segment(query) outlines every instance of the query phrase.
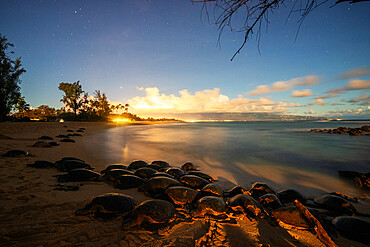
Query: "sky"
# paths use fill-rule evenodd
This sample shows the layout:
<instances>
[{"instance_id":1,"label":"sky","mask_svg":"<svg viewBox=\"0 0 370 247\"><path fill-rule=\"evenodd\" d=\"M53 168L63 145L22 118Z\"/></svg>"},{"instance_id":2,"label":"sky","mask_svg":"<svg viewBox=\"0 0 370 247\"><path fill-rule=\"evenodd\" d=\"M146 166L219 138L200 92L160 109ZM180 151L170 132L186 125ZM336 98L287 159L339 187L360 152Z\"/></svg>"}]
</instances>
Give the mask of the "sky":
<instances>
[{"instance_id":1,"label":"sky","mask_svg":"<svg viewBox=\"0 0 370 247\"><path fill-rule=\"evenodd\" d=\"M369 2L352 4L344 3L331 7L335 1L330 1L311 12L303 22L298 33L300 15L296 12L289 16L289 8L282 7L269 16L270 25L263 26L260 41L251 39L235 60L229 61L243 41L243 33L224 30L218 43L219 33L211 10L208 21L202 13L202 4L193 3L189 0L176 0L66 1L0 0L0 33L15 45L13 58L21 56L23 65L27 72L22 75L21 91L27 102L33 107L45 104L58 108L62 107L62 92L58 90L59 83L80 81L83 90L92 95L95 89L105 93L112 104L129 103L131 112L144 116L163 113L235 112L240 113L257 112L347 118L370 118L370 11Z\"/></svg>"}]
</instances>

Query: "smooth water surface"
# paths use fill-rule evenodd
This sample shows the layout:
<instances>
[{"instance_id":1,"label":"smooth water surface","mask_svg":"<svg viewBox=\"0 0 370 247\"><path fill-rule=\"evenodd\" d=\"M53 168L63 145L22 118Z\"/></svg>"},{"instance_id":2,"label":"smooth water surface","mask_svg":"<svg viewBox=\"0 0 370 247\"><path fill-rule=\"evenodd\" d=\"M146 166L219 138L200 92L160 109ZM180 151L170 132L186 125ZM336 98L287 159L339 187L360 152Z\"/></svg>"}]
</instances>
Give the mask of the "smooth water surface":
<instances>
[{"instance_id":1,"label":"smooth water surface","mask_svg":"<svg viewBox=\"0 0 370 247\"><path fill-rule=\"evenodd\" d=\"M148 162L155 160L165 160L176 166L180 166L189 160L215 177L248 187L250 183L257 181L265 181L277 189L288 188L295 188L309 194L327 191L339 191L343 193L355 194L362 193L349 182L338 179L338 170L352 170L362 172L370 172L370 136L353 136L308 132L313 128L336 128L340 126L357 127L370 123L348 122L229 122L227 123L185 123L162 125L128 126L109 129L95 136L94 150L99 150L98 155L104 155L108 162L115 163L121 162L127 164L135 160L144 160Z\"/></svg>"}]
</instances>

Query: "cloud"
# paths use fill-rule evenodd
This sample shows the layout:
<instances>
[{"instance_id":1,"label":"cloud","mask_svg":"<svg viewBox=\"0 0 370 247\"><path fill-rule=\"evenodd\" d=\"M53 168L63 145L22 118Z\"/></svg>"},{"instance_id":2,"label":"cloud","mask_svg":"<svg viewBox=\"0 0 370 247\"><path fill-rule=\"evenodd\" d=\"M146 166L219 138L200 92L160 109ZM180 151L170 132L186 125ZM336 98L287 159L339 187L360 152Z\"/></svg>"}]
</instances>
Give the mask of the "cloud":
<instances>
[{"instance_id":1,"label":"cloud","mask_svg":"<svg viewBox=\"0 0 370 247\"><path fill-rule=\"evenodd\" d=\"M309 112L304 113L306 114L316 114L316 112L312 109L310 109Z\"/></svg>"},{"instance_id":2,"label":"cloud","mask_svg":"<svg viewBox=\"0 0 370 247\"><path fill-rule=\"evenodd\" d=\"M257 96L265 94L274 93L282 91L290 90L291 89L295 86L302 85L312 85L317 84L319 78L315 75L311 75L306 77L294 78L293 79L286 81L279 81L275 82L270 85L260 85L256 87L257 88L251 91L246 94L252 96Z\"/></svg>"},{"instance_id":3,"label":"cloud","mask_svg":"<svg viewBox=\"0 0 370 247\"><path fill-rule=\"evenodd\" d=\"M362 107L354 109L348 109L335 111L331 111L319 114L322 116L329 117L358 117L369 118L370 116L370 106L364 106L366 107Z\"/></svg>"},{"instance_id":4,"label":"cloud","mask_svg":"<svg viewBox=\"0 0 370 247\"><path fill-rule=\"evenodd\" d=\"M307 105L318 105L323 106L327 104L321 99L318 99L313 102Z\"/></svg>"},{"instance_id":5,"label":"cloud","mask_svg":"<svg viewBox=\"0 0 370 247\"><path fill-rule=\"evenodd\" d=\"M329 105L334 106L344 105L345 104L337 103L333 103Z\"/></svg>"},{"instance_id":6,"label":"cloud","mask_svg":"<svg viewBox=\"0 0 370 247\"><path fill-rule=\"evenodd\" d=\"M305 89L300 91L298 90L293 90L292 95L290 96L295 97L305 97L312 96L312 92L311 89Z\"/></svg>"},{"instance_id":7,"label":"cloud","mask_svg":"<svg viewBox=\"0 0 370 247\"><path fill-rule=\"evenodd\" d=\"M172 94L168 95L161 93L157 87L144 88L145 96L137 96L130 99L128 101L133 112L139 114L162 113L182 113L219 112L235 112L239 113L256 112L287 112L287 107L300 107L296 104L283 102L275 102L265 97L261 97L258 99L253 99L245 98L241 95L237 98L231 99L227 96L220 93L220 89L217 88L209 90L198 91L192 94L187 90L180 90L178 96Z\"/></svg>"},{"instance_id":8,"label":"cloud","mask_svg":"<svg viewBox=\"0 0 370 247\"><path fill-rule=\"evenodd\" d=\"M370 68L362 67L363 68L359 68L351 70L347 72L343 73L338 76L338 79L348 79L357 77L370 75Z\"/></svg>"},{"instance_id":9,"label":"cloud","mask_svg":"<svg viewBox=\"0 0 370 247\"><path fill-rule=\"evenodd\" d=\"M366 105L370 105L370 96L367 95L367 93L362 93L361 96L353 98L345 102L349 103L363 105L368 106Z\"/></svg>"},{"instance_id":10,"label":"cloud","mask_svg":"<svg viewBox=\"0 0 370 247\"><path fill-rule=\"evenodd\" d=\"M369 80L351 79L353 80L349 80L346 86L334 88L326 92L326 95L315 97L315 99L321 99L337 97L340 94L342 94L348 91L370 89L370 82Z\"/></svg>"}]
</instances>

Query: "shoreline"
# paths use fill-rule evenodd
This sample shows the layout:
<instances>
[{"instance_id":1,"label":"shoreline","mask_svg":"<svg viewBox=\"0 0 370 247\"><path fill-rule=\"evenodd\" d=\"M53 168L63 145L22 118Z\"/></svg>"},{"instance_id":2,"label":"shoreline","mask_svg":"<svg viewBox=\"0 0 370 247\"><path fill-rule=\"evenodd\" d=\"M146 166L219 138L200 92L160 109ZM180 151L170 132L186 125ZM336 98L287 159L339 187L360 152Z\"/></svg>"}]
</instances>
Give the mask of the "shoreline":
<instances>
[{"instance_id":1,"label":"shoreline","mask_svg":"<svg viewBox=\"0 0 370 247\"><path fill-rule=\"evenodd\" d=\"M62 173L54 169L38 169L27 167L26 164L32 163L36 160L46 160L54 162L64 157L69 156L80 158L95 167L100 168L109 165L103 157L99 159L91 155L91 151L86 146L86 140L110 128L117 127L115 124L78 122L66 122L62 123L0 123L1 134L12 137L12 140L0 139L0 154L13 149L18 149L30 152L33 156L21 158L0 158L0 181L1 185L0 194L0 220L7 223L0 226L0 241L8 246L139 246L159 246L166 241L175 245L171 246L191 246L192 241L199 238L213 227L219 225L211 220L202 219L190 224L185 223L175 226L168 231L168 235L154 235L144 231L130 231L123 234L120 219L103 222L74 216L75 210L84 206L97 196L109 192L122 193L134 197L138 203L150 198L135 189L123 190L116 189L106 183L84 182L78 191L54 191L52 186L57 183L53 175ZM248 243L252 246L261 246L261 244L269 244L273 246L324 246L311 232L293 229L289 230L278 227L272 227L264 220L253 221L246 218L238 220L237 224L220 224L222 238L226 238L231 246L243 246ZM68 129L76 129L82 127L87 128L82 137L75 137L76 143L60 143L60 146L49 148L38 148L30 147L40 136L47 135L55 138L59 134L65 134ZM340 237L338 241L339 246L366 246L362 244ZM199 168L205 172L214 168L202 166ZM222 169L213 172L223 172ZM182 240L185 244L181 245Z\"/></svg>"}]
</instances>

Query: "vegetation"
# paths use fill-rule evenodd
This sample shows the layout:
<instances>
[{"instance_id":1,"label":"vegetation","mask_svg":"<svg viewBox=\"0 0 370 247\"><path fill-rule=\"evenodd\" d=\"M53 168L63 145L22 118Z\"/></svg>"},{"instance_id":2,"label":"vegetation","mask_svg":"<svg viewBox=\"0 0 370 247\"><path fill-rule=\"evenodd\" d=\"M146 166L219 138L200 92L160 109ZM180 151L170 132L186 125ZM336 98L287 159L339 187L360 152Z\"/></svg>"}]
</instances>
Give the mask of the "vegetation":
<instances>
[{"instance_id":1,"label":"vegetation","mask_svg":"<svg viewBox=\"0 0 370 247\"><path fill-rule=\"evenodd\" d=\"M5 36L0 35L0 122L6 120L7 116L15 107L19 102L20 98L24 100L21 96L19 84L21 83L20 77L26 70L22 66L20 57L13 60L7 55L14 52L10 51L10 52L7 51L9 47L13 47L14 45L8 42ZM26 104L23 104L22 107L26 107Z\"/></svg>"}]
</instances>

